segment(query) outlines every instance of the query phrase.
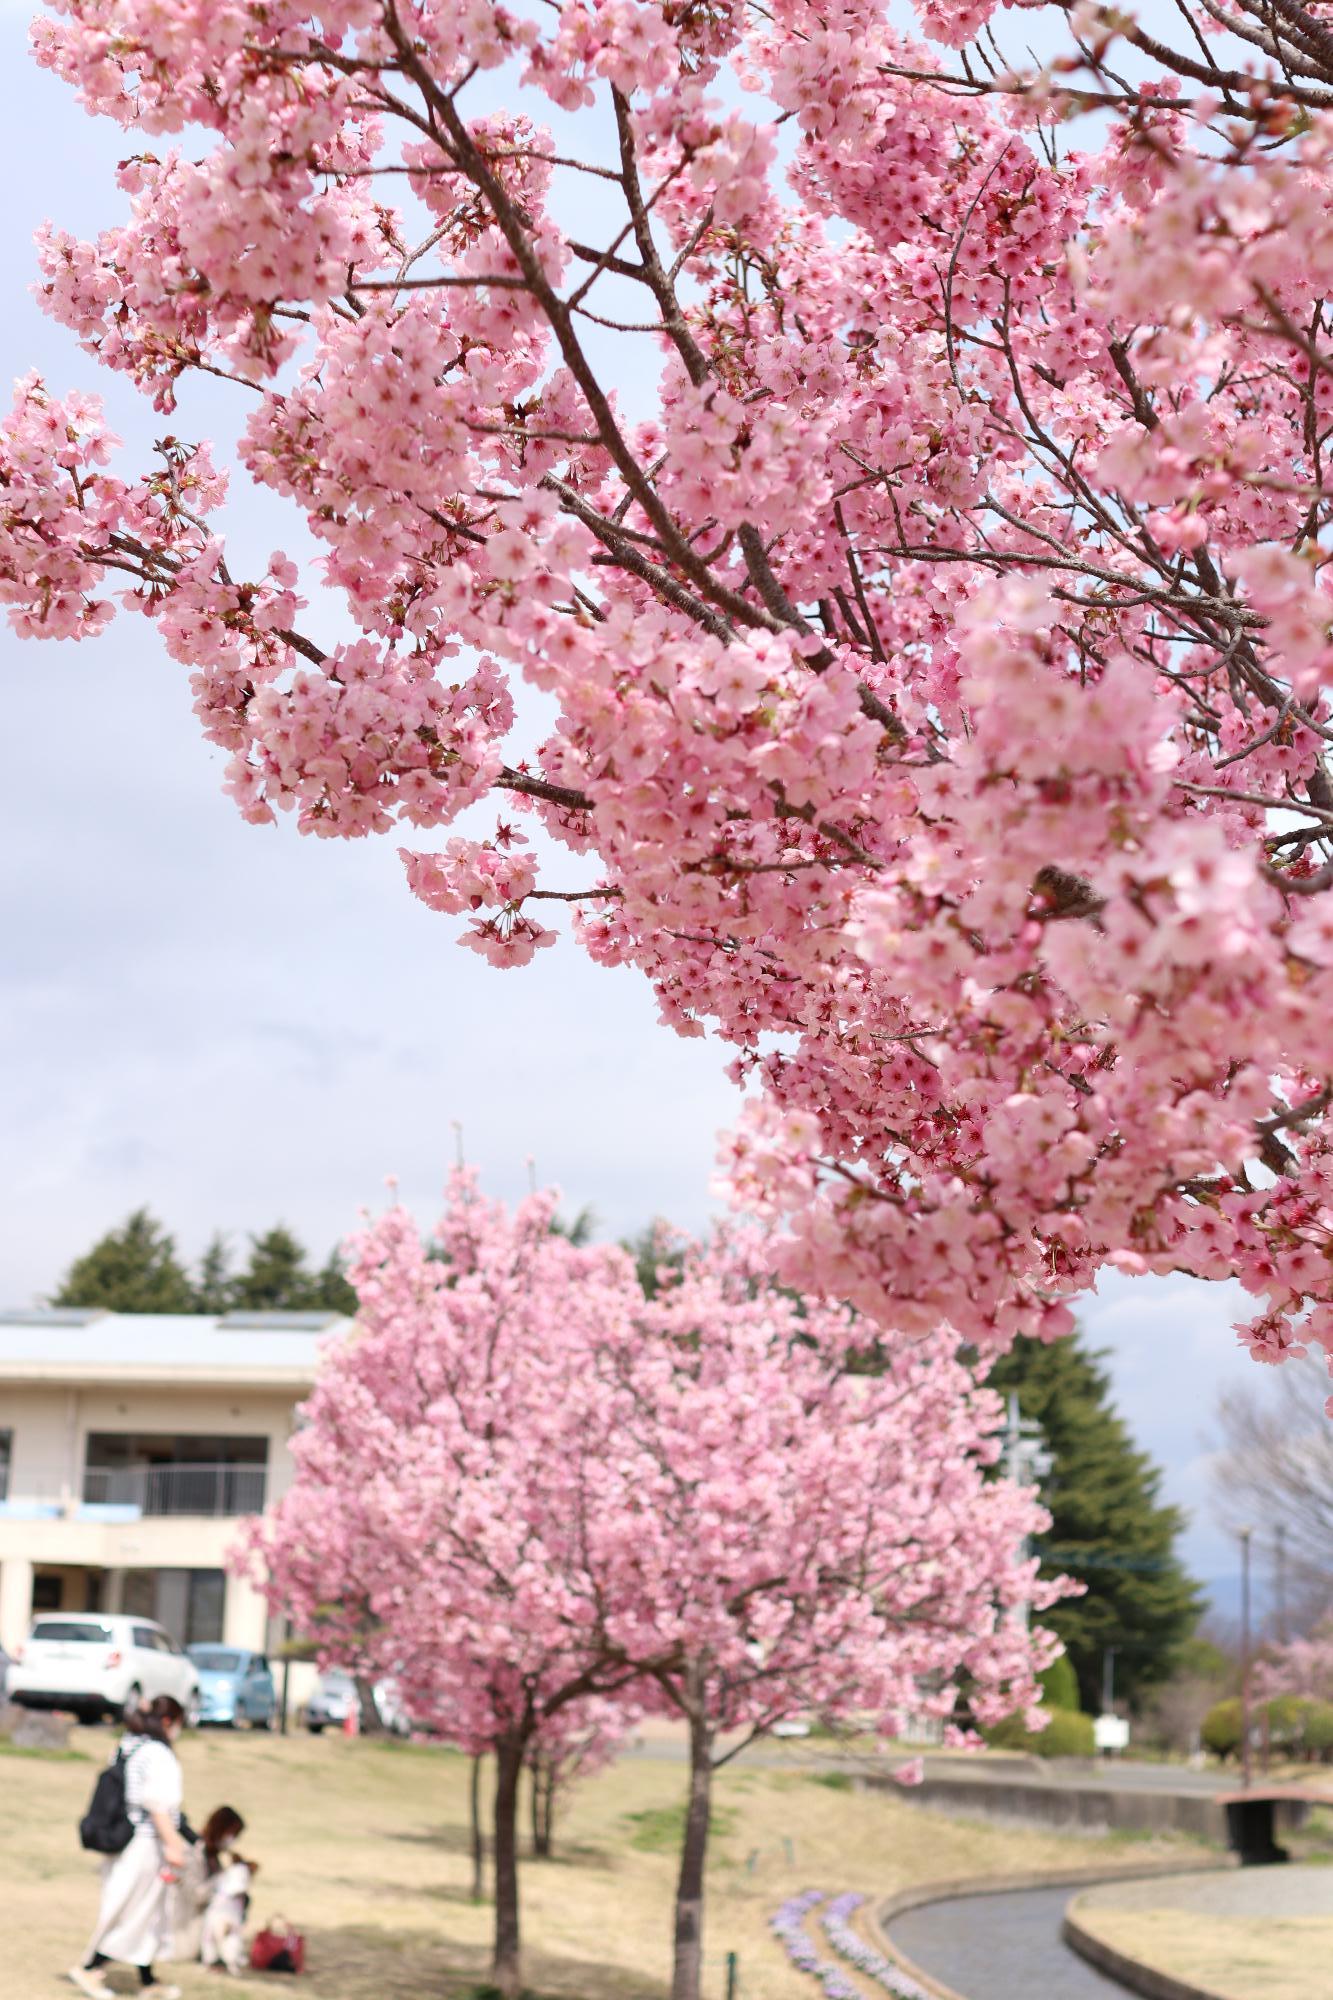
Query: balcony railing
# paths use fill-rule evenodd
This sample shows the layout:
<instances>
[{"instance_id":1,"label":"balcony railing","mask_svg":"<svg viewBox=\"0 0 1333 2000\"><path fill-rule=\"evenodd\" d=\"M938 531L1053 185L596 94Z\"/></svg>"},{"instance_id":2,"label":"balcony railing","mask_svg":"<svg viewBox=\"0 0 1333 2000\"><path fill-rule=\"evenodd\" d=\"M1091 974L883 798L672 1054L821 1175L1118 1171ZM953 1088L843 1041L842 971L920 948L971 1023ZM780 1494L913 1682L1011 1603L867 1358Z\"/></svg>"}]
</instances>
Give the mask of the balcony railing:
<instances>
[{"instance_id":1,"label":"balcony railing","mask_svg":"<svg viewBox=\"0 0 1333 2000\"><path fill-rule=\"evenodd\" d=\"M236 1516L260 1513L265 1505L267 1467L253 1464L172 1464L115 1468L88 1466L84 1473L82 1501L89 1505L136 1506L144 1516Z\"/></svg>"}]
</instances>

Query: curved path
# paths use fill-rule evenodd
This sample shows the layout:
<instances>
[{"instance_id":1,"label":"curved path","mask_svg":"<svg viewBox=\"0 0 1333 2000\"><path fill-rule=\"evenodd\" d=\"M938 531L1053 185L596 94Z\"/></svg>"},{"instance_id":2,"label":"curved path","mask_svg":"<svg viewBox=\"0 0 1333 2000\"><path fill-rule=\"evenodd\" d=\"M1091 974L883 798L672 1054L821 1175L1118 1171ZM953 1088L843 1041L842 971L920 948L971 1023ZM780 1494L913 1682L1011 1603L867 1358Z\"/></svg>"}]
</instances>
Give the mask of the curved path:
<instances>
[{"instance_id":1,"label":"curved path","mask_svg":"<svg viewBox=\"0 0 1333 2000\"><path fill-rule=\"evenodd\" d=\"M885 1927L890 1940L920 1968L968 2000L1110 2000L1110 1995L1125 2000L1126 1988L1084 1962L1061 1942L1060 1929L1065 1910L1075 1888L1067 1886L953 1898L911 1910L891 1919Z\"/></svg>"}]
</instances>

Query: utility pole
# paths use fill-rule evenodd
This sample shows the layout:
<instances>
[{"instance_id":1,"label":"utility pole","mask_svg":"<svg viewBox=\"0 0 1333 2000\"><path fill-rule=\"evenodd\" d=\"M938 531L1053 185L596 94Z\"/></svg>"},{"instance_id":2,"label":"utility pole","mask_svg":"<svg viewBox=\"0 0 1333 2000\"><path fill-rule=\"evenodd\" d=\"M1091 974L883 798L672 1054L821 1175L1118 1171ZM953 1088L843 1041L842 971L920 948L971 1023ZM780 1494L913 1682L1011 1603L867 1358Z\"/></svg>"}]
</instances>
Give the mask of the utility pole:
<instances>
[{"instance_id":1,"label":"utility pole","mask_svg":"<svg viewBox=\"0 0 1333 2000\"><path fill-rule=\"evenodd\" d=\"M1033 1420L1022 1418L1017 1394L1011 1392L1008 1403L1002 1464L1006 1477L1019 1486L1036 1485L1049 1474L1054 1462L1053 1455L1042 1443L1039 1425ZM1025 1600L1016 1606L1013 1614L1022 1629L1027 1630L1030 1623L1030 1604ZM1030 1553L1030 1540L1025 1538L1022 1550L1024 1557Z\"/></svg>"},{"instance_id":2,"label":"utility pole","mask_svg":"<svg viewBox=\"0 0 1333 2000\"><path fill-rule=\"evenodd\" d=\"M1284 1523L1279 1522L1274 1529L1275 1545L1275 1587L1276 1637L1279 1645L1285 1645L1288 1639L1287 1618L1286 1565L1286 1531Z\"/></svg>"},{"instance_id":3,"label":"utility pole","mask_svg":"<svg viewBox=\"0 0 1333 2000\"><path fill-rule=\"evenodd\" d=\"M1119 1648L1107 1646L1103 1655L1103 1679L1101 1708L1104 1715L1113 1714L1114 1680L1114 1660Z\"/></svg>"},{"instance_id":4,"label":"utility pole","mask_svg":"<svg viewBox=\"0 0 1333 2000\"><path fill-rule=\"evenodd\" d=\"M1250 1725L1251 1612L1250 1597L1250 1561L1252 1530L1246 1526L1239 1531L1241 1550L1241 1737L1242 1787L1248 1789L1252 1781Z\"/></svg>"}]
</instances>

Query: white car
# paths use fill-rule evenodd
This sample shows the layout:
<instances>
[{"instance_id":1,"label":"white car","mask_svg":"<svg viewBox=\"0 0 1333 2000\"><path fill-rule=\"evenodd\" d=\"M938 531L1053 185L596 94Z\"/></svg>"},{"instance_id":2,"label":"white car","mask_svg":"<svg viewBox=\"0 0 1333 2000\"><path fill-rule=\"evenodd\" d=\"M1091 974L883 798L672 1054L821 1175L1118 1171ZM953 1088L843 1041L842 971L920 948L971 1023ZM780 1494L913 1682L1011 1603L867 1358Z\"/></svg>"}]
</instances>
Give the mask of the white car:
<instances>
[{"instance_id":1,"label":"white car","mask_svg":"<svg viewBox=\"0 0 1333 2000\"><path fill-rule=\"evenodd\" d=\"M104 1714L120 1716L161 1694L173 1696L182 1704L191 1727L198 1721L201 1682L195 1665L161 1626L142 1617L90 1614L44 1614L34 1621L28 1638L9 1667L8 1699L26 1707L68 1710L91 1720Z\"/></svg>"}]
</instances>

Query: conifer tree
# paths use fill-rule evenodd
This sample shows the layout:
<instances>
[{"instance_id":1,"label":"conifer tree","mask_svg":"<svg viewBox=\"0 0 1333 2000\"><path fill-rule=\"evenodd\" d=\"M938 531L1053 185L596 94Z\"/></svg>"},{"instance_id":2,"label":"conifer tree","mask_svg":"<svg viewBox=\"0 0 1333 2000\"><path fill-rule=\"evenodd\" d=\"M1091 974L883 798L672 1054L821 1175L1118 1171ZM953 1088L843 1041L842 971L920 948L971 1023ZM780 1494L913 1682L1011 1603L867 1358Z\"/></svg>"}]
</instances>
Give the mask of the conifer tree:
<instances>
[{"instance_id":1,"label":"conifer tree","mask_svg":"<svg viewBox=\"0 0 1333 2000\"><path fill-rule=\"evenodd\" d=\"M991 1370L990 1385L1005 1394L1016 1393L1022 1416L1038 1423L1055 1461L1041 1493L1053 1521L1039 1544L1043 1576L1068 1573L1087 1586L1084 1596L1064 1599L1047 1614L1047 1622L1064 1643L1078 1681L1082 1708L1093 1714L1100 1710L1105 1653L1113 1647L1115 1694L1133 1699L1172 1673L1178 1648L1191 1632L1203 1608L1198 1589L1177 1558L1176 1541L1184 1522L1181 1509L1160 1500L1161 1471L1137 1448L1111 1400L1110 1382L1099 1352L1087 1349L1080 1334L1050 1345L1024 1338Z\"/></svg>"},{"instance_id":2,"label":"conifer tree","mask_svg":"<svg viewBox=\"0 0 1333 2000\"><path fill-rule=\"evenodd\" d=\"M232 1308L249 1311L300 1311L325 1310L345 1312L355 1311L355 1295L344 1276L336 1250L319 1272L309 1269L305 1248L287 1227L279 1223L259 1236L252 1236L248 1266L233 1280L230 1290Z\"/></svg>"},{"instance_id":3,"label":"conifer tree","mask_svg":"<svg viewBox=\"0 0 1333 2000\"><path fill-rule=\"evenodd\" d=\"M195 1289L195 1310L207 1314L222 1314L230 1309L234 1282L232 1275L230 1250L226 1238L218 1231L210 1240L199 1265L199 1274Z\"/></svg>"},{"instance_id":4,"label":"conifer tree","mask_svg":"<svg viewBox=\"0 0 1333 2000\"><path fill-rule=\"evenodd\" d=\"M145 1207L132 1212L121 1225L106 1232L86 1253L72 1261L50 1302L56 1306L101 1307L112 1311L147 1313L188 1313L197 1309L194 1286L176 1251L175 1240Z\"/></svg>"}]
</instances>

